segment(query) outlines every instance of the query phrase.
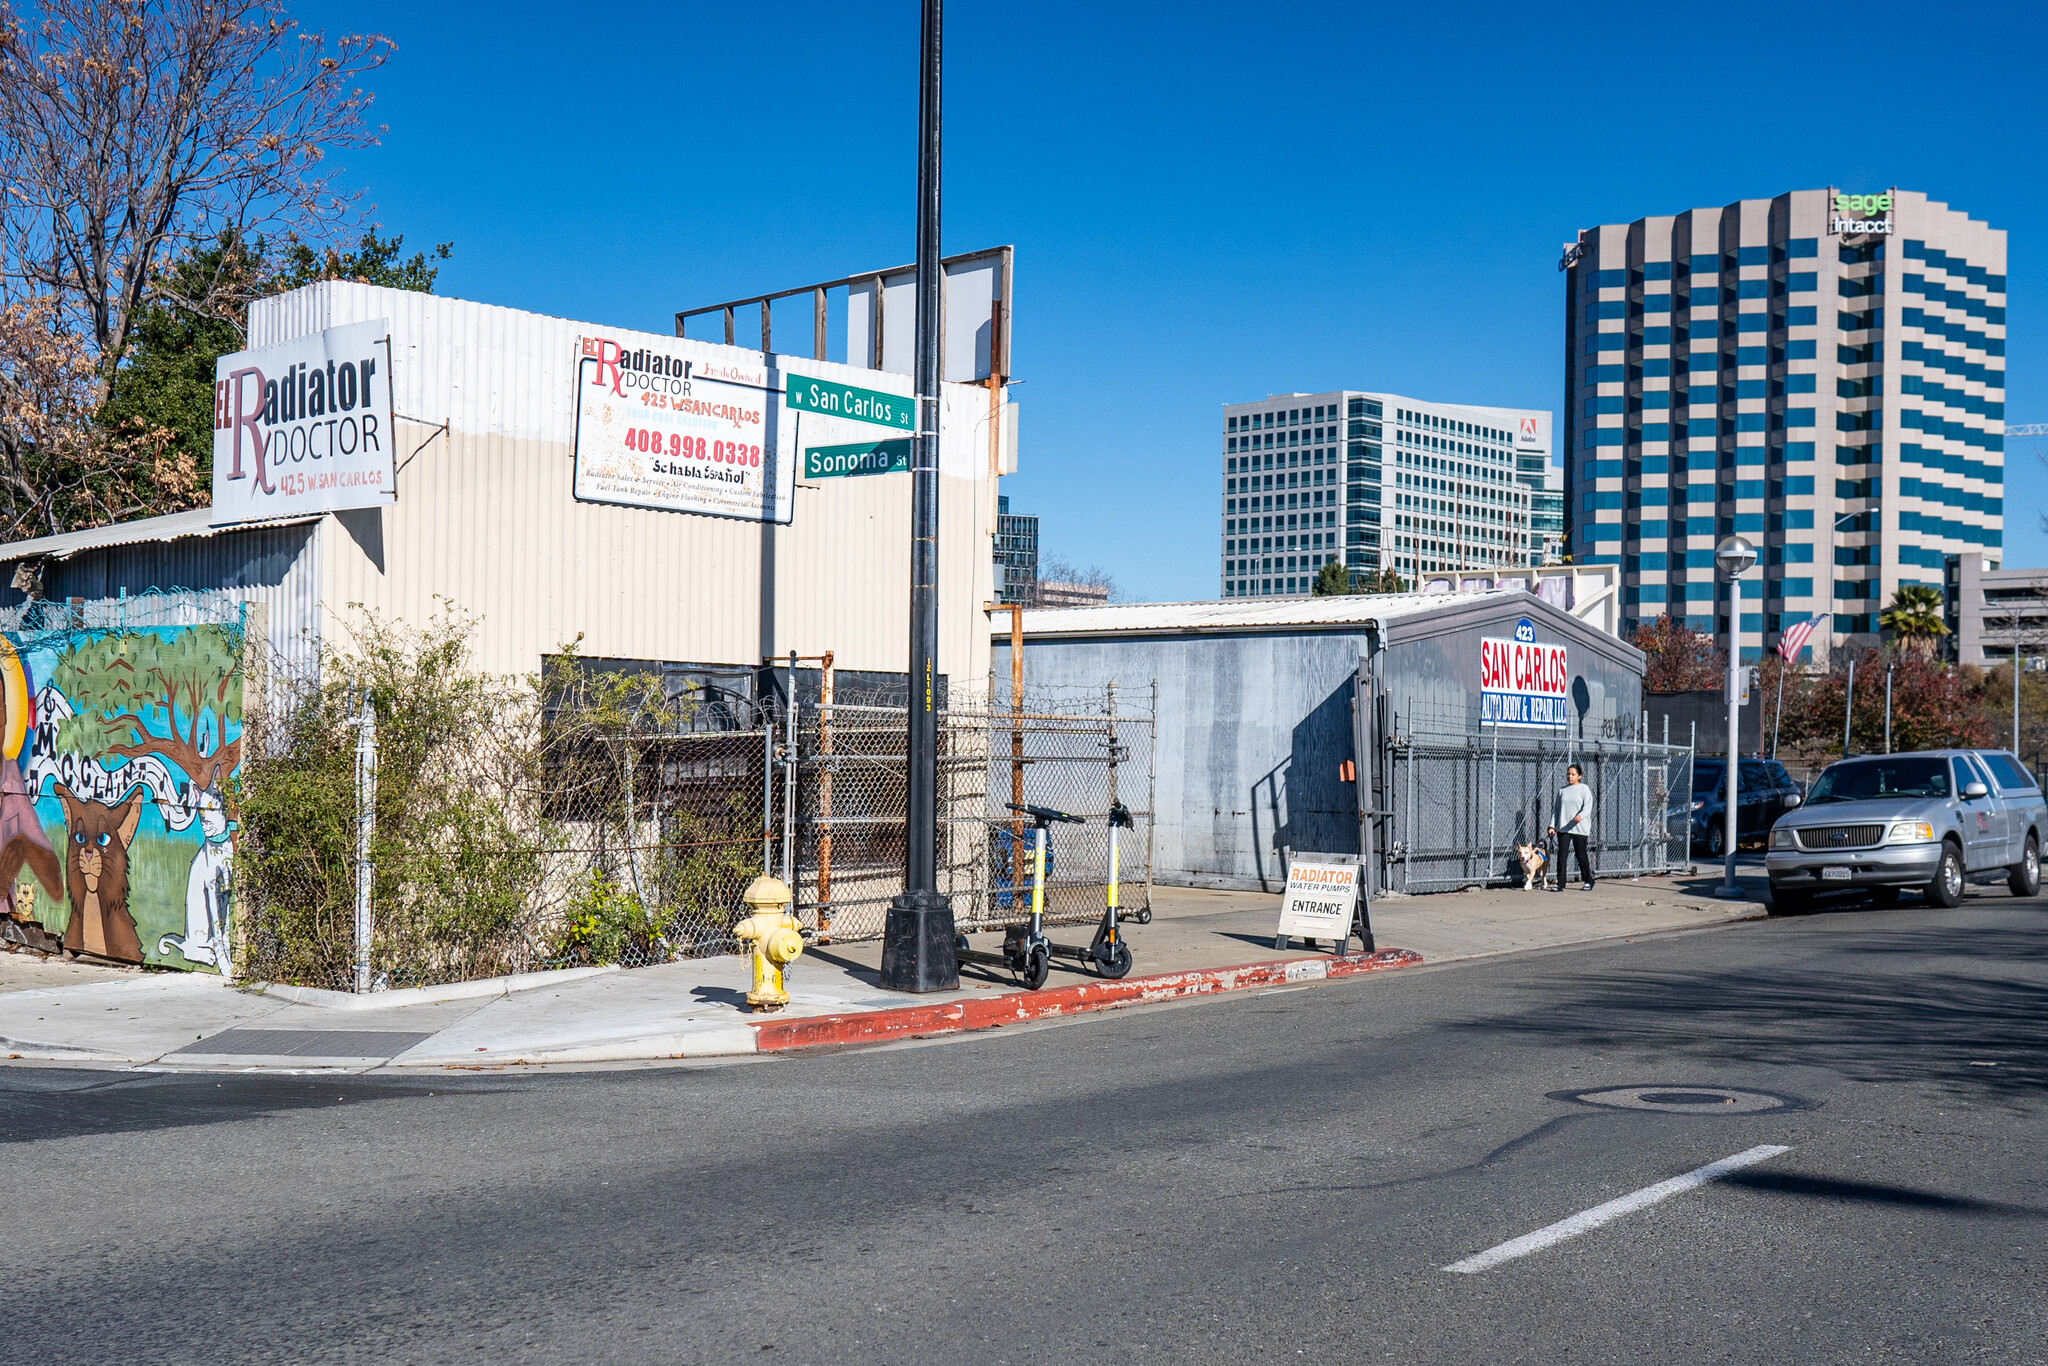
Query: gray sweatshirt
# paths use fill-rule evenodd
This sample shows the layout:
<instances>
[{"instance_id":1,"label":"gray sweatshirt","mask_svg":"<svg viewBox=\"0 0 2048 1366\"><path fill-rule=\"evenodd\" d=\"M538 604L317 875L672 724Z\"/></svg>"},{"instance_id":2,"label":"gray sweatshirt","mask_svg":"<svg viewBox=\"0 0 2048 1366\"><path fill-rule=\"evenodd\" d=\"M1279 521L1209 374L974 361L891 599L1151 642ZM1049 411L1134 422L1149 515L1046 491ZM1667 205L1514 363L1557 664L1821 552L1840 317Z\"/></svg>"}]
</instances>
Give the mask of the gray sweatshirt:
<instances>
[{"instance_id":1,"label":"gray sweatshirt","mask_svg":"<svg viewBox=\"0 0 2048 1366\"><path fill-rule=\"evenodd\" d=\"M1560 790L1557 798L1554 828L1562 835L1589 835L1592 800L1590 788L1581 782L1569 785Z\"/></svg>"}]
</instances>

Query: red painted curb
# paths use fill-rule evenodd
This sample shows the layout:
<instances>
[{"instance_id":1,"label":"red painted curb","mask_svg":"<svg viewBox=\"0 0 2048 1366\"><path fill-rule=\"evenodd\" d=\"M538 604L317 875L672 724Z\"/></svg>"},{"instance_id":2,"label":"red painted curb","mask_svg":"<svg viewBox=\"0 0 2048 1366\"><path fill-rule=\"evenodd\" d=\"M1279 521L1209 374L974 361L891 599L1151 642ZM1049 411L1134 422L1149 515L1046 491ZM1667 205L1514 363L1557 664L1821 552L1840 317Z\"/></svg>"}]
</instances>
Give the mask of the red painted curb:
<instances>
[{"instance_id":1,"label":"red painted curb","mask_svg":"<svg viewBox=\"0 0 2048 1366\"><path fill-rule=\"evenodd\" d=\"M1370 955L1300 958L1112 981L1094 980L1035 992L1013 991L994 997L882 1010L754 1022L757 1051L848 1045L983 1029L1002 1025L1187 997L1331 978L1419 964L1422 956L1410 950L1384 949Z\"/></svg>"}]
</instances>

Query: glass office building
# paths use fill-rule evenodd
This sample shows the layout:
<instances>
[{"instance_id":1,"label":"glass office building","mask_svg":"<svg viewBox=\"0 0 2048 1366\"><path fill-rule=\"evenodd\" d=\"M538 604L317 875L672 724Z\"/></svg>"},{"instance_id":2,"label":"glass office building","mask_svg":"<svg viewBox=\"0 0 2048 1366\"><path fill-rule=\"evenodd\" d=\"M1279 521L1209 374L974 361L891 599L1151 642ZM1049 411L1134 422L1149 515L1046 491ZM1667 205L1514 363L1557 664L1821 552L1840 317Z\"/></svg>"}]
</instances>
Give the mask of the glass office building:
<instances>
[{"instance_id":1,"label":"glass office building","mask_svg":"<svg viewBox=\"0 0 2048 1366\"><path fill-rule=\"evenodd\" d=\"M2006 234L1915 191L1810 190L1587 229L1565 251L1565 485L1568 548L1577 561L1621 566L1623 630L1665 614L1726 638L1729 593L1712 568L1718 538L1740 532L1761 546L1762 572L1747 576L1739 626L1745 658L1775 645L1781 625L1832 612L1832 634L1816 634L1815 646L1874 643L1878 614L1900 584L1942 585L1947 557L1967 553L1998 560L2002 541Z\"/></svg>"},{"instance_id":2,"label":"glass office building","mask_svg":"<svg viewBox=\"0 0 2048 1366\"><path fill-rule=\"evenodd\" d=\"M993 551L996 568L997 601L1005 604L1020 603L1029 605L1035 602L1039 555L1039 516L1010 513L1008 495L999 495Z\"/></svg>"},{"instance_id":3,"label":"glass office building","mask_svg":"<svg viewBox=\"0 0 2048 1366\"><path fill-rule=\"evenodd\" d=\"M1390 568L1411 584L1421 572L1464 569L1486 571L1554 562L1563 531L1561 475L1550 461L1551 419L1549 411L1436 403L1388 393L1336 391L1319 394L1288 393L1223 409L1220 583L1223 597L1272 597L1309 594L1323 565L1343 563L1355 583Z\"/></svg>"}]
</instances>

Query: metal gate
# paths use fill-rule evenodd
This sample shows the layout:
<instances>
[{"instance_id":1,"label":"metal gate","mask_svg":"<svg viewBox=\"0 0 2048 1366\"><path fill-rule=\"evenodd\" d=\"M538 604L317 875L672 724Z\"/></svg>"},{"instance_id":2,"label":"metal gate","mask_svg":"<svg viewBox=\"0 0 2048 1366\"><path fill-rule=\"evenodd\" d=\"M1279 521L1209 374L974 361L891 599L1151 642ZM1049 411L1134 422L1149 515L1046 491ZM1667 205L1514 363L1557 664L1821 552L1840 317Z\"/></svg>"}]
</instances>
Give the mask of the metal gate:
<instances>
[{"instance_id":1,"label":"metal gate","mask_svg":"<svg viewBox=\"0 0 2048 1366\"><path fill-rule=\"evenodd\" d=\"M1031 822L1007 804L1046 806L1084 817L1084 824L1053 826L1045 893L1047 921L1076 924L1101 914L1108 874L1108 811L1120 802L1133 816L1119 843L1121 902L1132 910L1149 907L1152 860L1154 716L1120 709L1113 686L1091 695L1092 706L1053 705L1027 698L1023 707L952 707L939 717L938 890L948 895L962 930L1006 924L1020 914L1029 897ZM835 940L879 938L889 904L903 889L906 709L900 706L832 702L796 707L784 723L780 782L785 876L796 893L795 911L804 924Z\"/></svg>"},{"instance_id":2,"label":"metal gate","mask_svg":"<svg viewBox=\"0 0 2048 1366\"><path fill-rule=\"evenodd\" d=\"M1687 864L1690 857L1692 748L1644 739L1640 724L1612 726L1631 733L1587 736L1484 726L1419 728L1394 708L1383 725L1370 818L1382 856L1386 890L1419 892L1519 883L1524 875L1514 846L1544 840L1568 766L1579 765L1595 799L1591 845L1597 877L1666 873Z\"/></svg>"}]
</instances>

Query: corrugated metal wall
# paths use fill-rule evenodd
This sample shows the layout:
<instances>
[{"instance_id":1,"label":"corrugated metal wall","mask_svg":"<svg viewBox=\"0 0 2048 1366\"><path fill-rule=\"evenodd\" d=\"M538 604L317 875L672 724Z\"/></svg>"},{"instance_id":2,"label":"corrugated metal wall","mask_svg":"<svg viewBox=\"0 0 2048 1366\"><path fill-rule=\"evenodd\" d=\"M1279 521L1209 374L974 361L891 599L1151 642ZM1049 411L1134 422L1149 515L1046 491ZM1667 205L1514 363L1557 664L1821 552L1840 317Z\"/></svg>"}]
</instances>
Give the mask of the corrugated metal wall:
<instances>
[{"instance_id":1,"label":"corrugated metal wall","mask_svg":"<svg viewBox=\"0 0 2048 1366\"><path fill-rule=\"evenodd\" d=\"M1358 828L1351 788L1340 780L1339 765L1352 755L1350 702L1359 661L1372 645L1364 628L1351 632L1273 632L1190 636L1136 635L1086 639L1025 641L1027 688L1097 688L1113 678L1129 697L1141 697L1157 681L1155 881L1171 884L1275 890L1285 882L1284 849L1334 853L1358 853ZM1008 642L994 644L998 677L1009 671Z\"/></svg>"},{"instance_id":2,"label":"corrugated metal wall","mask_svg":"<svg viewBox=\"0 0 2048 1366\"><path fill-rule=\"evenodd\" d=\"M579 338L590 334L759 365L759 353L395 290L330 281L262 302L251 310L250 345L260 347L335 325L389 317L393 336L393 393L399 424L396 506L329 520L319 595L330 618L346 619L350 602L418 623L446 599L483 618L475 640L479 664L497 671L527 671L580 633L587 654L746 665L771 656L833 650L840 668L903 672L908 655L909 475L899 474L799 482L793 523L786 526L576 502L572 496L575 359ZM948 384L942 413L940 666L957 688L982 688L988 672L988 629L980 605L993 596L986 390ZM776 365L871 388L904 387L902 379L805 358L775 357Z\"/></svg>"},{"instance_id":3,"label":"corrugated metal wall","mask_svg":"<svg viewBox=\"0 0 2048 1366\"><path fill-rule=\"evenodd\" d=\"M46 563L43 590L49 599L116 599L124 589L133 596L152 591L219 590L234 600L268 605L268 640L275 659L287 670L310 669L317 659L319 640L319 555L322 527L319 523L262 527L170 542L143 543L83 552L69 559ZM19 593L8 592L8 602L20 601Z\"/></svg>"}]
</instances>

